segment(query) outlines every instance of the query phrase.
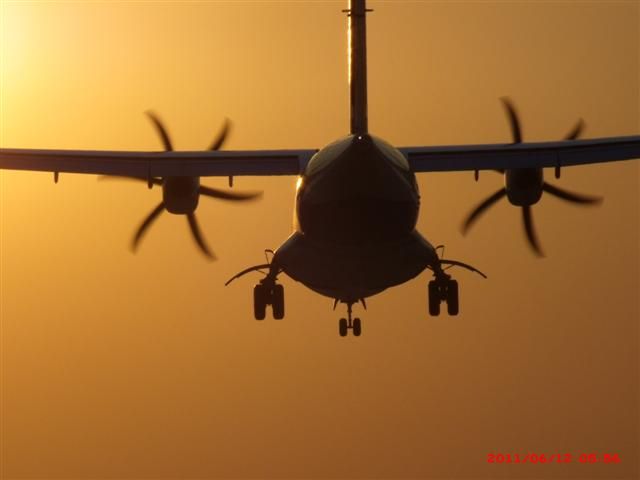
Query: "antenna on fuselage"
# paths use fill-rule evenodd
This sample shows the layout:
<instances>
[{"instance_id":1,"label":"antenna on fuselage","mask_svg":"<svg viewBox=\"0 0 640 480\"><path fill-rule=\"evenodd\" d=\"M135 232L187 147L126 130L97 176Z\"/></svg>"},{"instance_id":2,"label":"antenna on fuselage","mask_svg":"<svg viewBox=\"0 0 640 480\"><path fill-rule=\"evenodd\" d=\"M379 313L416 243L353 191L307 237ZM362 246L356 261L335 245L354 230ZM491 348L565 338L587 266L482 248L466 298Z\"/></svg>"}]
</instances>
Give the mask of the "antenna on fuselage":
<instances>
[{"instance_id":1,"label":"antenna on fuselage","mask_svg":"<svg viewBox=\"0 0 640 480\"><path fill-rule=\"evenodd\" d=\"M368 133L367 102L367 78L366 55L366 13L374 10L366 9L366 0L349 0L349 8L342 11L348 14L348 55L351 113L351 133L355 135Z\"/></svg>"}]
</instances>

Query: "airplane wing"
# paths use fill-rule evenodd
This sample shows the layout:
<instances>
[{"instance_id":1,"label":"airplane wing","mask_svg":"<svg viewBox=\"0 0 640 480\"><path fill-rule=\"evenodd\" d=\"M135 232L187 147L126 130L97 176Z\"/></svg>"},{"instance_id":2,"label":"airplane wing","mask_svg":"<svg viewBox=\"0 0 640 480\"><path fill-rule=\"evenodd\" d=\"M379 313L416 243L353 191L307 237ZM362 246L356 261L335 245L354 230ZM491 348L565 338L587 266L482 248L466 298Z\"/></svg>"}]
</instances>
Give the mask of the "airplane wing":
<instances>
[{"instance_id":1,"label":"airplane wing","mask_svg":"<svg viewBox=\"0 0 640 480\"><path fill-rule=\"evenodd\" d=\"M0 169L39 171L59 173L76 173L141 177L146 178L172 176L252 176L297 175L301 173L309 160L317 150L272 150L250 151L221 151L165 152L52 150L22 149L11 149L1 148L0 153Z\"/></svg>"},{"instance_id":2,"label":"airplane wing","mask_svg":"<svg viewBox=\"0 0 640 480\"><path fill-rule=\"evenodd\" d=\"M583 140L573 140L533 143L497 144L430 147L404 147L399 149L408 159L412 172L434 172L496 169L559 167L635 159L640 159L640 136L625 136Z\"/></svg>"},{"instance_id":3,"label":"airplane wing","mask_svg":"<svg viewBox=\"0 0 640 480\"><path fill-rule=\"evenodd\" d=\"M0 169L127 176L133 176L145 178L171 176L253 176L300 175L316 150L197 151L188 152L90 151L68 150L0 149ZM424 172L555 167L607 162L640 158L640 136L626 136L595 139L531 143L448 146L405 147L399 148L408 160L413 172Z\"/></svg>"}]
</instances>

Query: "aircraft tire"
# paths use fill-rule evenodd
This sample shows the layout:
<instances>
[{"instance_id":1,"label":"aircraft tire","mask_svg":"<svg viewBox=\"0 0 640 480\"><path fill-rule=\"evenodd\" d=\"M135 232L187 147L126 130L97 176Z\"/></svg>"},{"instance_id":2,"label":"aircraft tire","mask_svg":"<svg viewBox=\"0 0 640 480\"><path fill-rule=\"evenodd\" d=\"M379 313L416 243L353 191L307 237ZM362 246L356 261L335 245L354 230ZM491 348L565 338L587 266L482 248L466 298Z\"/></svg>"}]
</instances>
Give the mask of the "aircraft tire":
<instances>
[{"instance_id":1,"label":"aircraft tire","mask_svg":"<svg viewBox=\"0 0 640 480\"><path fill-rule=\"evenodd\" d=\"M347 321L344 317L339 320L339 333L341 337L345 337L347 335L348 329Z\"/></svg>"},{"instance_id":2,"label":"aircraft tire","mask_svg":"<svg viewBox=\"0 0 640 480\"><path fill-rule=\"evenodd\" d=\"M361 319L356 317L353 321L353 335L357 337L361 335L362 330Z\"/></svg>"},{"instance_id":3,"label":"aircraft tire","mask_svg":"<svg viewBox=\"0 0 640 480\"><path fill-rule=\"evenodd\" d=\"M459 293L458 282L455 280L449 280L447 287L447 311L449 315L453 316L458 315L459 311Z\"/></svg>"},{"instance_id":4,"label":"aircraft tire","mask_svg":"<svg viewBox=\"0 0 640 480\"><path fill-rule=\"evenodd\" d=\"M438 316L440 312L440 298L439 289L436 281L431 280L428 285L428 296L429 314L432 316Z\"/></svg>"},{"instance_id":5,"label":"aircraft tire","mask_svg":"<svg viewBox=\"0 0 640 480\"><path fill-rule=\"evenodd\" d=\"M279 320L284 318L285 311L284 294L284 289L282 285L275 285L273 290L272 297L272 307L274 319Z\"/></svg>"},{"instance_id":6,"label":"aircraft tire","mask_svg":"<svg viewBox=\"0 0 640 480\"><path fill-rule=\"evenodd\" d=\"M266 315L266 292L264 286L260 284L254 285L254 318L257 320L264 320Z\"/></svg>"}]
</instances>

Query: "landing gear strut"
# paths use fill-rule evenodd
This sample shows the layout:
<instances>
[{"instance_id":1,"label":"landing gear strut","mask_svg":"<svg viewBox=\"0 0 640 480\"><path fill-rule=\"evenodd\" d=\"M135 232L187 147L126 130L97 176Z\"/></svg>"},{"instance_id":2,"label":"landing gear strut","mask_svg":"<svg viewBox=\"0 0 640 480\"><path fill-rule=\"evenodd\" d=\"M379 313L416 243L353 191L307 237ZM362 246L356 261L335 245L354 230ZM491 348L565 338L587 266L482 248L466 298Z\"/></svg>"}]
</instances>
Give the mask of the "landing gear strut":
<instances>
[{"instance_id":1,"label":"landing gear strut","mask_svg":"<svg viewBox=\"0 0 640 480\"><path fill-rule=\"evenodd\" d=\"M347 303L347 318L340 318L338 326L339 326L339 335L343 337L347 336L348 330L352 330L353 336L360 336L362 332L362 323L360 317L352 318L352 308L353 302L344 302Z\"/></svg>"},{"instance_id":2,"label":"landing gear strut","mask_svg":"<svg viewBox=\"0 0 640 480\"><path fill-rule=\"evenodd\" d=\"M440 313L440 306L442 302L446 302L448 314L452 316L458 315L459 311L459 291L458 282L452 279L444 270L453 266L461 267L473 272L477 273L486 279L485 274L470 265L454 260L438 259L437 264L428 267L434 272L434 280L430 281L428 285L428 307L430 316L438 316ZM441 267L447 265L445 269Z\"/></svg>"},{"instance_id":3,"label":"landing gear strut","mask_svg":"<svg viewBox=\"0 0 640 480\"><path fill-rule=\"evenodd\" d=\"M433 316L438 316L440 312L440 305L443 301L447 303L447 310L448 314L454 316L459 313L459 291L457 281L452 279L449 275L443 273L443 276L438 276L428 284L428 292L429 314Z\"/></svg>"},{"instance_id":4,"label":"landing gear strut","mask_svg":"<svg viewBox=\"0 0 640 480\"><path fill-rule=\"evenodd\" d=\"M284 290L283 286L277 283L277 276L283 270L272 262L251 267L240 272L226 282L225 286L229 284L234 280L250 272L257 271L266 275L259 283L254 286L253 297L254 316L256 320L264 320L266 316L266 308L271 305L274 319L279 320L284 318L285 311L284 296ZM268 249L265 253L274 253ZM268 272L264 272L263 269L268 269Z\"/></svg>"}]
</instances>

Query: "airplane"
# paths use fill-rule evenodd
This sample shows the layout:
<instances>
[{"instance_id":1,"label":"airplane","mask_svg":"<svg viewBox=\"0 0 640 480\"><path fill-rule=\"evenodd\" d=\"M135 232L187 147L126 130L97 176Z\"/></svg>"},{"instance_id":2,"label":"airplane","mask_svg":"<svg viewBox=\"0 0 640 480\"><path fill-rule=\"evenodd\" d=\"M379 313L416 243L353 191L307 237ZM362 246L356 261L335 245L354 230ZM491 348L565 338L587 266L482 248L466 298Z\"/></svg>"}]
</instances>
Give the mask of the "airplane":
<instances>
[{"instance_id":1,"label":"airplane","mask_svg":"<svg viewBox=\"0 0 640 480\"><path fill-rule=\"evenodd\" d=\"M164 211L185 216L196 244L208 258L215 258L200 230L195 214L201 196L231 201L256 200L260 194L231 192L200 185L200 178L208 176L228 177L231 188L235 176L258 176L289 175L297 177L294 232L272 254L266 263L248 267L232 277L226 284L250 272L262 271L264 276L253 289L254 318L264 320L268 306L276 320L285 317L284 290L277 277L283 273L316 292L346 305L348 314L337 322L340 336L361 336L362 320L353 316L353 306L359 303L366 309L366 299L387 289L407 282L428 268L434 277L428 284L428 310L433 317L440 314L441 305L445 303L449 316L459 313L459 286L448 271L452 267L461 267L486 277L481 271L467 263L442 257L440 247L432 244L415 229L421 203L415 174L427 172L473 171L477 180L480 170L497 171L504 176L505 187L484 201L470 213L463 225L464 232L494 203L504 197L521 209L528 240L535 253L542 254L531 221L531 208L545 192L576 203L596 204L600 199L569 192L544 182L543 168L554 168L558 178L562 167L640 158L640 135L577 140L582 128L582 121L562 141L523 143L517 111L509 99L502 99L513 131L513 144L396 147L368 131L367 108L366 18L368 11L365 0L351 0L346 10L349 32L350 133L320 149L231 151L221 150L230 128L228 120L207 151L174 151L167 129L155 113L147 113L163 142L163 152L0 149L0 168L52 172L57 183L60 173L79 173L128 178L162 188L162 201L143 221L134 235L132 246L135 250L151 226Z\"/></svg>"}]
</instances>

